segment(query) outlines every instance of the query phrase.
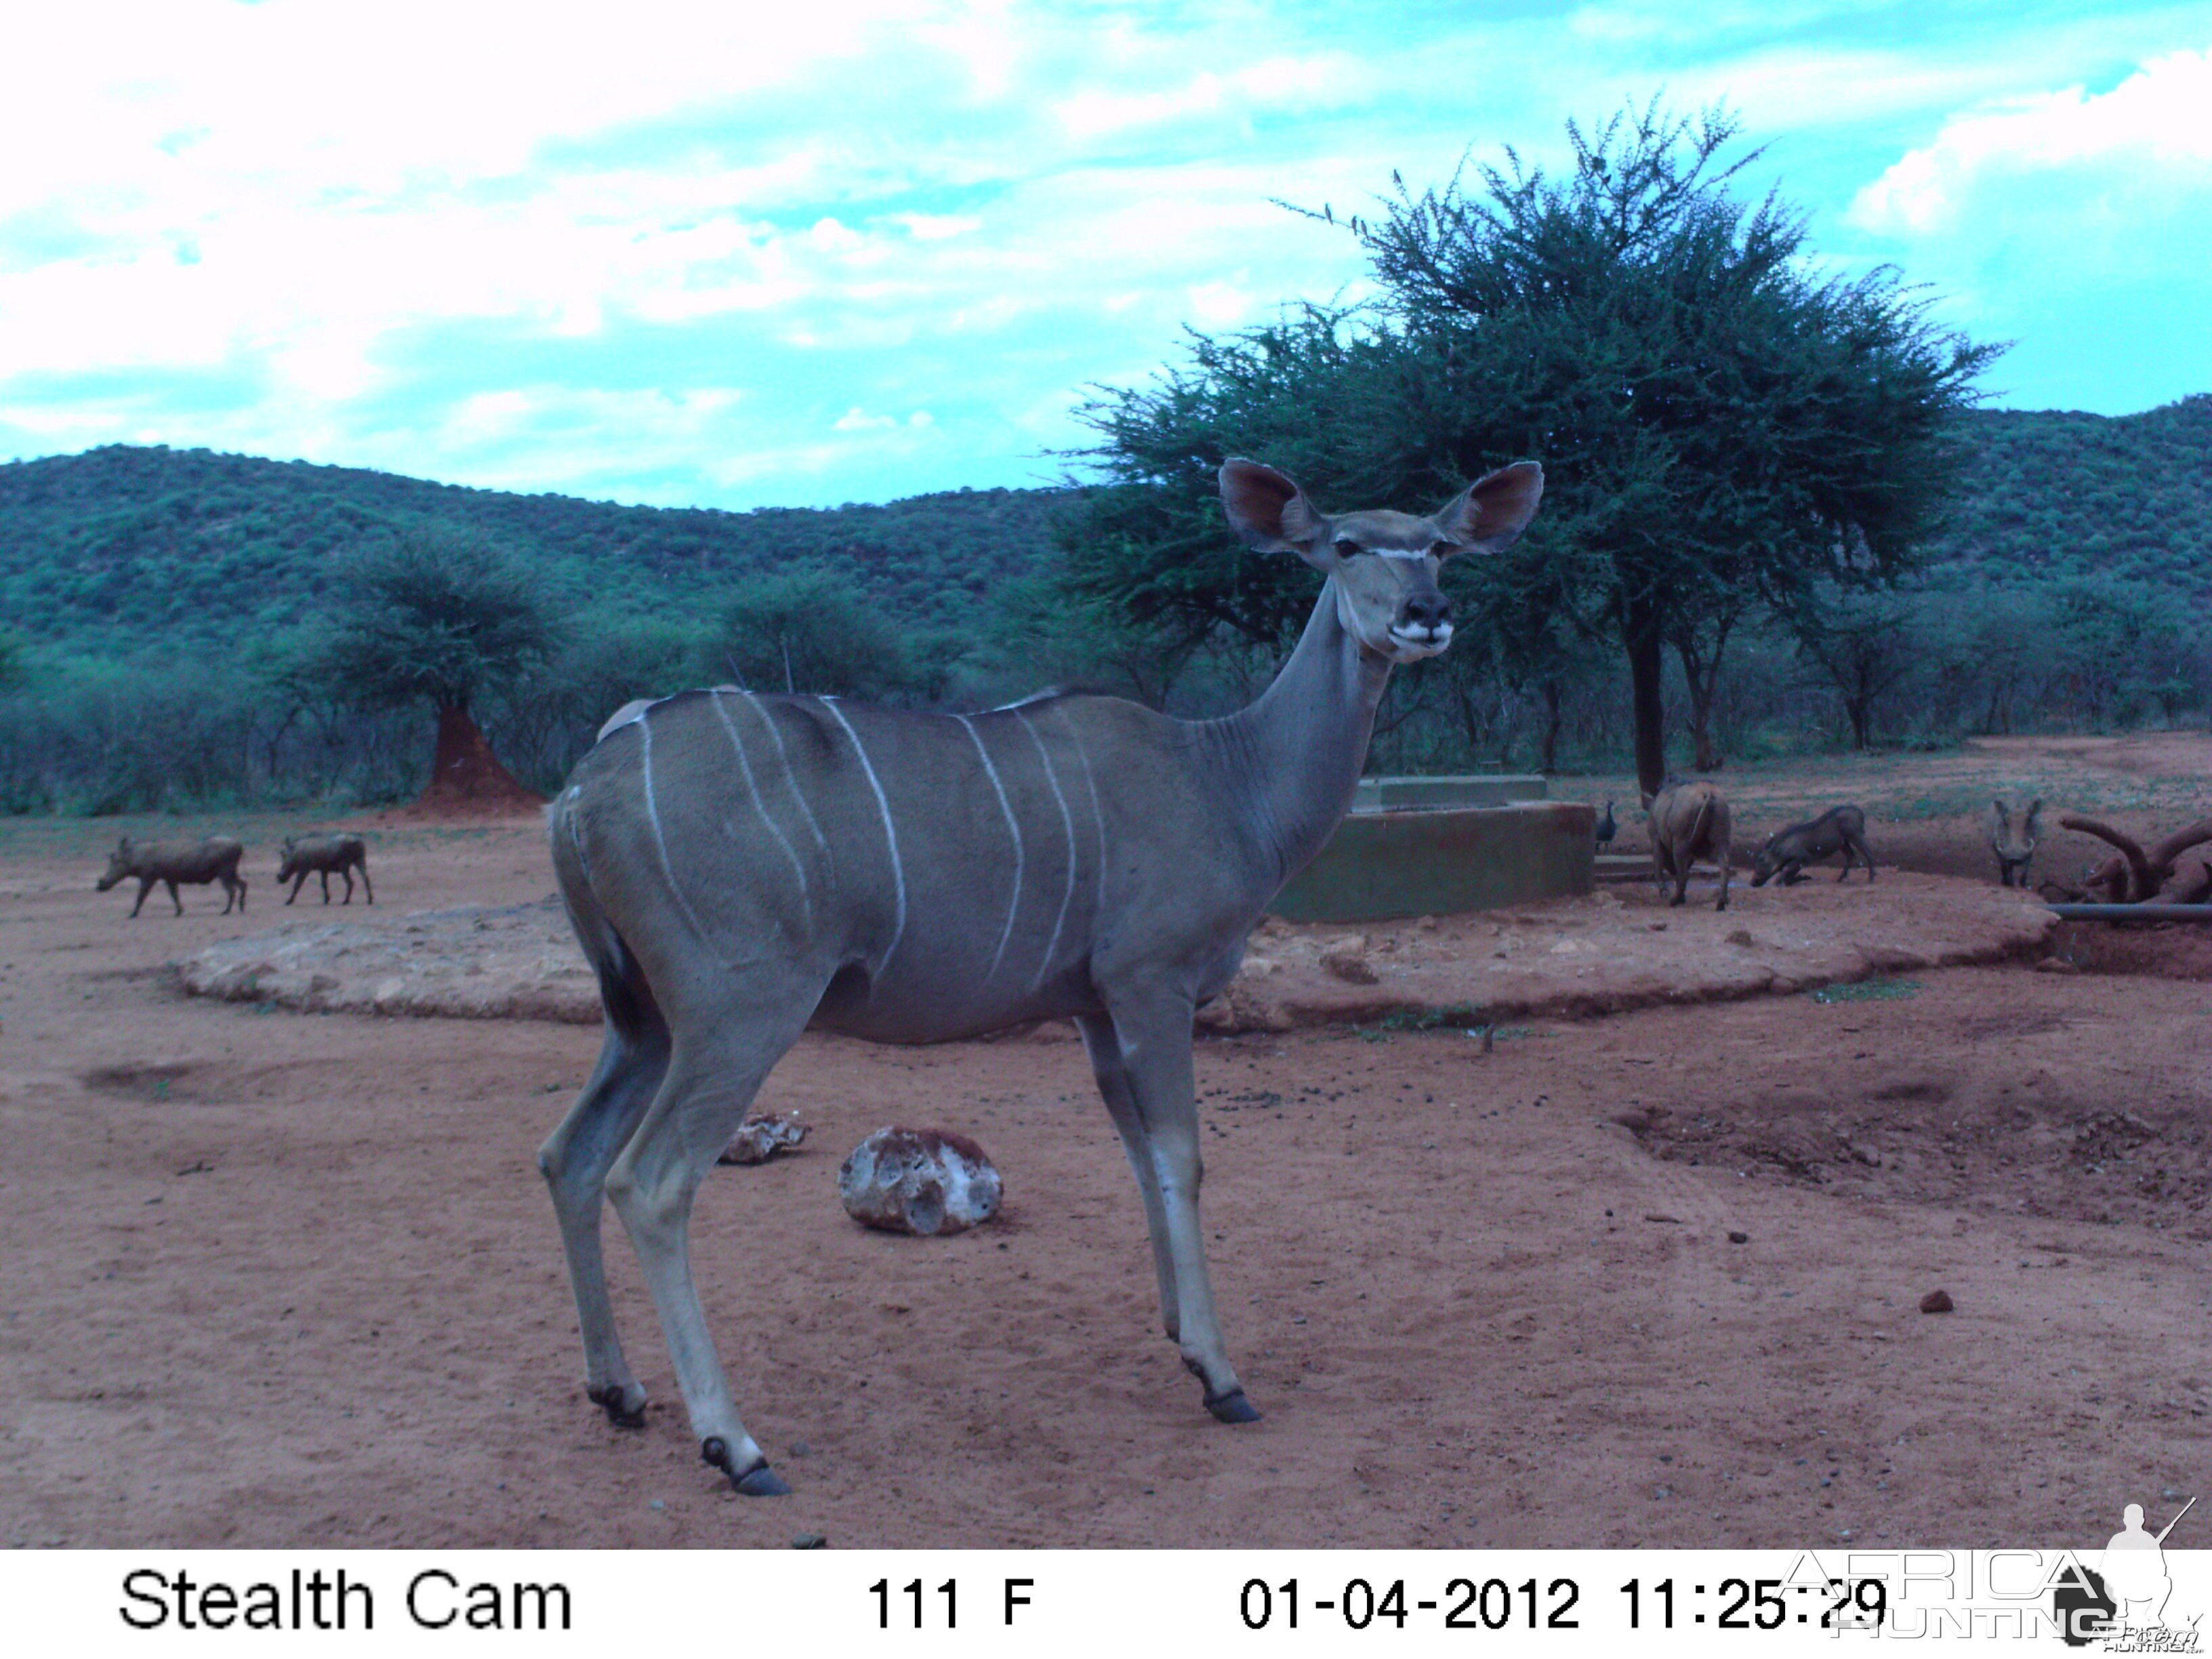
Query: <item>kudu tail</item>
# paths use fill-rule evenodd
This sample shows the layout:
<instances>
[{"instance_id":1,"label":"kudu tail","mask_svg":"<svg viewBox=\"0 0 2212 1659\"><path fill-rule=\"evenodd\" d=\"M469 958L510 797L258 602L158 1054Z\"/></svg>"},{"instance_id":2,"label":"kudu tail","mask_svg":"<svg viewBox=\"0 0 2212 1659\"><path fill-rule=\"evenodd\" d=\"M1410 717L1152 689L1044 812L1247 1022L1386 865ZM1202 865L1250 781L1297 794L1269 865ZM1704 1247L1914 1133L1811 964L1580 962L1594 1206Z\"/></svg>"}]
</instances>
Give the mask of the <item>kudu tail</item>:
<instances>
[{"instance_id":1,"label":"kudu tail","mask_svg":"<svg viewBox=\"0 0 2212 1659\"><path fill-rule=\"evenodd\" d=\"M636 1040L665 1025L649 983L634 955L599 903L592 889L582 828L566 794L548 808L548 830L556 877L573 930L596 975L607 1021L623 1039Z\"/></svg>"}]
</instances>

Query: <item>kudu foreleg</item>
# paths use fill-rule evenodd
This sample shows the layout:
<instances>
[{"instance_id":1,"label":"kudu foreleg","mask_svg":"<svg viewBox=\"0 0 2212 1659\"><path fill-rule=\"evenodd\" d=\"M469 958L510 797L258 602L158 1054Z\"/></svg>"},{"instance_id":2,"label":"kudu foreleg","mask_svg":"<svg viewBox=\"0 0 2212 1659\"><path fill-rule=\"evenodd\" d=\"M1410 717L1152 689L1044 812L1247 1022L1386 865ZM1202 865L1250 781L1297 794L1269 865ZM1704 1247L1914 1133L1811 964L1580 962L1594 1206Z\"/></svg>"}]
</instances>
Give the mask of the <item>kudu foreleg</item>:
<instances>
[{"instance_id":1,"label":"kudu foreleg","mask_svg":"<svg viewBox=\"0 0 2212 1659\"><path fill-rule=\"evenodd\" d=\"M1160 1185L1112 1023L1103 1017L1091 1016L1078 1020L1101 1094L1122 1144L1140 1194L1152 1249L1165 1334L1170 1340L1180 1341L1181 1321L1177 1286Z\"/></svg>"},{"instance_id":2,"label":"kudu foreleg","mask_svg":"<svg viewBox=\"0 0 2212 1659\"><path fill-rule=\"evenodd\" d=\"M1207 1409L1221 1421L1234 1423L1255 1420L1260 1415L1244 1395L1221 1337L1206 1255L1199 1201L1202 1175L1195 1103L1191 1030L1194 1005L1189 996L1164 994L1128 1000L1109 998L1115 1033L1158 1188L1176 1298L1177 1343L1186 1366L1202 1380Z\"/></svg>"}]
</instances>

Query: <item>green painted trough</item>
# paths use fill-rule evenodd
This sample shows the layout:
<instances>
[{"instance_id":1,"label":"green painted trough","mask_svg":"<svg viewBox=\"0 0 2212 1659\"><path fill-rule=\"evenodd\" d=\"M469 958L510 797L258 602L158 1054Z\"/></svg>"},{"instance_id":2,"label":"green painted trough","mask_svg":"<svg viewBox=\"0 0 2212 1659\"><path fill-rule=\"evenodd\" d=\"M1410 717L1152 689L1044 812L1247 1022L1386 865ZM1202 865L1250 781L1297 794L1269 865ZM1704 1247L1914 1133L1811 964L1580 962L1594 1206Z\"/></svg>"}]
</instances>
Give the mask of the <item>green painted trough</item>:
<instances>
[{"instance_id":1,"label":"green painted trough","mask_svg":"<svg viewBox=\"0 0 2212 1659\"><path fill-rule=\"evenodd\" d=\"M1486 775L1459 777L1385 777L1363 780L1351 812L1311 864L1285 887L1270 909L1289 921L1364 921L1499 908L1540 899L1589 893L1593 890L1595 811L1586 805L1550 802L1542 776Z\"/></svg>"}]
</instances>

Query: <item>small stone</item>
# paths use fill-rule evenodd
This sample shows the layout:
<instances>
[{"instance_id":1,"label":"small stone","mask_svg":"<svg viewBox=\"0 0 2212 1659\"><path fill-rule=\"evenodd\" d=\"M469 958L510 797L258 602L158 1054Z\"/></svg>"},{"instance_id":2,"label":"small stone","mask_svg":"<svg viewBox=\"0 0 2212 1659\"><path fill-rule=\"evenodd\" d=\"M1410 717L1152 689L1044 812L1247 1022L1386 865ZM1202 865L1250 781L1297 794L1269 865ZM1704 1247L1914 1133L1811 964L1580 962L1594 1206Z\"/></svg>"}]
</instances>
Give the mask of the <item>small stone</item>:
<instances>
[{"instance_id":1,"label":"small stone","mask_svg":"<svg viewBox=\"0 0 2212 1659\"><path fill-rule=\"evenodd\" d=\"M1749 1241L1749 1233L1740 1231L1729 1231L1726 1236L1729 1243L1738 1244L1747 1244Z\"/></svg>"},{"instance_id":2,"label":"small stone","mask_svg":"<svg viewBox=\"0 0 2212 1659\"><path fill-rule=\"evenodd\" d=\"M812 1533L804 1533L795 1535L791 1541L791 1547L795 1549L817 1549L824 1547L827 1542L825 1534Z\"/></svg>"},{"instance_id":3,"label":"small stone","mask_svg":"<svg viewBox=\"0 0 2212 1659\"><path fill-rule=\"evenodd\" d=\"M795 1113L784 1115L751 1118L741 1123L716 1162L730 1165L757 1165L783 1151L795 1148L804 1140L810 1127L799 1121Z\"/></svg>"},{"instance_id":4,"label":"small stone","mask_svg":"<svg viewBox=\"0 0 2212 1659\"><path fill-rule=\"evenodd\" d=\"M981 1147L967 1137L949 1132L886 1127L866 1137L843 1162L838 1177L839 1194L848 1214L869 1227L924 1237L960 1232L989 1219L997 1212L1002 1194L1003 1179Z\"/></svg>"},{"instance_id":5,"label":"small stone","mask_svg":"<svg viewBox=\"0 0 2212 1659\"><path fill-rule=\"evenodd\" d=\"M664 1511L666 1507L665 1501L656 1498L649 1502L648 1507L653 1511Z\"/></svg>"},{"instance_id":6,"label":"small stone","mask_svg":"<svg viewBox=\"0 0 2212 1659\"><path fill-rule=\"evenodd\" d=\"M1946 1290L1939 1289L1930 1292L1923 1297L1918 1305L1923 1314L1944 1314L1953 1310L1954 1304Z\"/></svg>"},{"instance_id":7,"label":"small stone","mask_svg":"<svg viewBox=\"0 0 2212 1659\"><path fill-rule=\"evenodd\" d=\"M2081 971L2077 964L2064 957L2054 956L2040 959L2033 964L2033 970L2043 973L2068 975L2078 975Z\"/></svg>"},{"instance_id":8,"label":"small stone","mask_svg":"<svg viewBox=\"0 0 2212 1659\"><path fill-rule=\"evenodd\" d=\"M1613 1114L1609 1121L1639 1134L1650 1127L1651 1119L1648 1111L1639 1107L1625 1108Z\"/></svg>"},{"instance_id":9,"label":"small stone","mask_svg":"<svg viewBox=\"0 0 2212 1659\"><path fill-rule=\"evenodd\" d=\"M1359 947L1347 945L1334 947L1322 952L1319 959L1321 966L1332 975L1348 983L1358 985L1374 985L1379 977Z\"/></svg>"},{"instance_id":10,"label":"small stone","mask_svg":"<svg viewBox=\"0 0 2212 1659\"><path fill-rule=\"evenodd\" d=\"M1731 945L1746 947L1751 946L1753 943L1753 937L1747 929L1737 928L1726 934L1726 941Z\"/></svg>"}]
</instances>

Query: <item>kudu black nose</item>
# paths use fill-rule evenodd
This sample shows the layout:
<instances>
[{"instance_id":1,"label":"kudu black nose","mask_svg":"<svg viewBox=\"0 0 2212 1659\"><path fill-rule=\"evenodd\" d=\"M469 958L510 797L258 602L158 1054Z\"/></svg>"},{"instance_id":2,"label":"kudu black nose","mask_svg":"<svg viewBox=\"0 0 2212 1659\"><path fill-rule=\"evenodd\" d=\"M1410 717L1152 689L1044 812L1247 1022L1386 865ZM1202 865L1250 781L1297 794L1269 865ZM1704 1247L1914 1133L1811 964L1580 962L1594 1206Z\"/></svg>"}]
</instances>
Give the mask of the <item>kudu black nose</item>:
<instances>
[{"instance_id":1,"label":"kudu black nose","mask_svg":"<svg viewBox=\"0 0 2212 1659\"><path fill-rule=\"evenodd\" d=\"M1408 593L1401 602L1396 624L1401 627L1421 627L1434 629L1447 625L1452 621L1453 609L1451 601L1439 590L1431 589L1425 592Z\"/></svg>"}]
</instances>

